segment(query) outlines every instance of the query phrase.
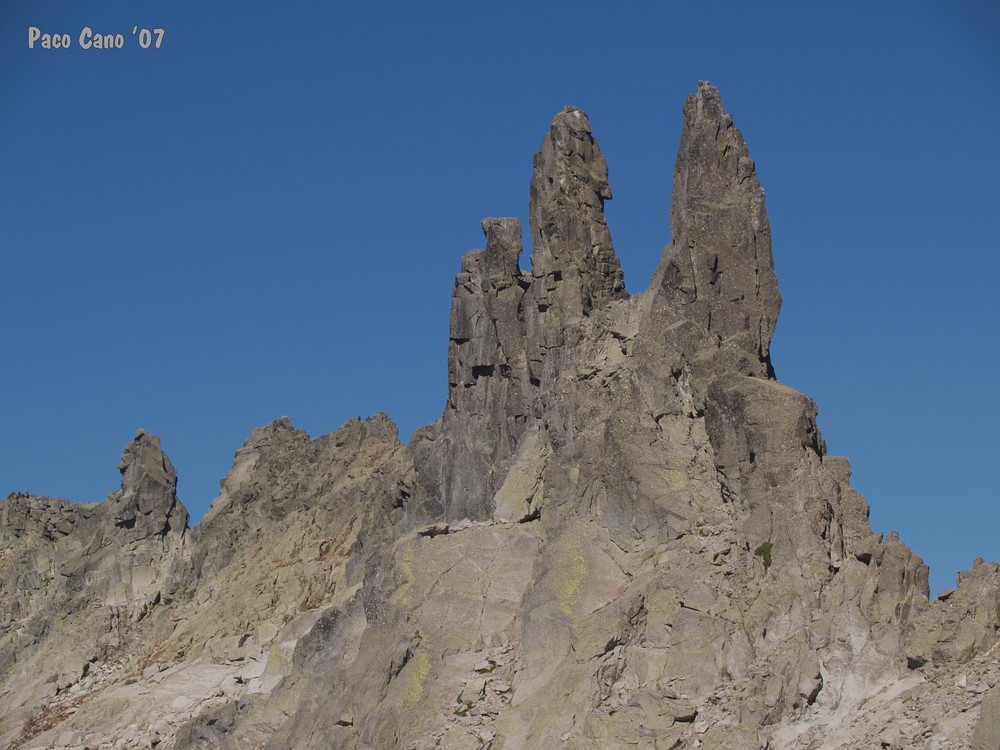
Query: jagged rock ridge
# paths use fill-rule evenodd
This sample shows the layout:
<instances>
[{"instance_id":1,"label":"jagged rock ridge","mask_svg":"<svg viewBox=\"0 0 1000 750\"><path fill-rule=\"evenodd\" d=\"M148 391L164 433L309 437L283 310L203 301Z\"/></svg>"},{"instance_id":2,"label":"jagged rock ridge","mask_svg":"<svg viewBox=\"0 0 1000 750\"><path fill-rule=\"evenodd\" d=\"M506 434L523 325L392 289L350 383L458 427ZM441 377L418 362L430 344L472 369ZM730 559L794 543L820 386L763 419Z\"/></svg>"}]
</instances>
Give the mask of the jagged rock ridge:
<instances>
[{"instance_id":1,"label":"jagged rock ridge","mask_svg":"<svg viewBox=\"0 0 1000 750\"><path fill-rule=\"evenodd\" d=\"M737 748L998 747L998 566L979 561L954 591L929 604L926 567L897 537L872 534L866 501L851 488L849 463L826 453L812 400L776 382L769 346L780 306L764 198L745 142L713 86L703 82L687 101L674 178L671 235L648 292L629 297L602 208L611 195L607 166L584 113L569 107L556 116L535 157L529 209L534 248L530 273L520 270L521 228L515 219L484 219L485 249L464 254L451 302L448 400L442 417L402 446L384 414L312 440L283 419L250 434L207 517L191 531L175 494L176 476L154 437L141 433L124 451L122 490L98 506L14 495L1 503L0 747L409 748Z\"/></svg>"}]
</instances>

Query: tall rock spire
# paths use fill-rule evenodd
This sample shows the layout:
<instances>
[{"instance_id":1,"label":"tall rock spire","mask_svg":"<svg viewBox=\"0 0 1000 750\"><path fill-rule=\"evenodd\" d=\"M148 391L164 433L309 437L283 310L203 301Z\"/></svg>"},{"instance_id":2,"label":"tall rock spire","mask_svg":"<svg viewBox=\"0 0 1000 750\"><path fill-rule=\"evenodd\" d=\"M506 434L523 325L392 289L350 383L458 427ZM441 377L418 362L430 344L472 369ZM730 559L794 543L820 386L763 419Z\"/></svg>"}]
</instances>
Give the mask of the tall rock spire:
<instances>
[{"instance_id":1,"label":"tall rock spire","mask_svg":"<svg viewBox=\"0 0 1000 750\"><path fill-rule=\"evenodd\" d=\"M771 250L771 237L764 196L744 138L723 108L718 89L702 80L684 105L684 125L675 168L671 215L672 242L665 251L653 281L659 303L670 309L670 318L690 321L701 331L708 334L716 346L739 350L745 356L740 367L746 374L773 375L768 351L781 303Z\"/></svg>"},{"instance_id":2,"label":"tall rock spire","mask_svg":"<svg viewBox=\"0 0 1000 750\"><path fill-rule=\"evenodd\" d=\"M526 335L520 307L529 282L517 264L522 248L520 223L514 218L487 218L481 221L487 247L464 253L452 296L448 362L449 384L447 405L441 420L425 429L415 444L414 463L429 500L417 516L422 520L432 516L450 521L463 519L482 520L493 516L493 495L503 479L503 470L524 429L531 399L525 351Z\"/></svg>"},{"instance_id":3,"label":"tall rock spire","mask_svg":"<svg viewBox=\"0 0 1000 750\"><path fill-rule=\"evenodd\" d=\"M607 165L591 132L587 114L575 108L567 107L555 117L534 158L534 171L530 189L529 216L534 247L532 258L532 284L527 294L528 358L532 379L539 381L558 372L558 361L542 366L548 351L566 344L567 329L596 308L613 299L627 297L622 272L604 215L604 201L612 198Z\"/></svg>"},{"instance_id":4,"label":"tall rock spire","mask_svg":"<svg viewBox=\"0 0 1000 750\"><path fill-rule=\"evenodd\" d=\"M117 527L125 530L137 540L152 536L161 536L171 531L181 533L187 528L188 513L176 496L177 478L176 471L161 447L159 438L140 429L134 438L125 448L118 468L122 475L121 489L109 496L109 510Z\"/></svg>"},{"instance_id":5,"label":"tall rock spire","mask_svg":"<svg viewBox=\"0 0 1000 750\"><path fill-rule=\"evenodd\" d=\"M603 210L604 201L612 198L607 165L591 132L587 114L568 106L555 117L534 158L534 174L531 182L529 211L534 250L532 261L535 277L562 274L562 279L554 279L548 297L551 306L558 306L567 314L586 314L594 307L610 299L624 294L625 288L621 268L615 253Z\"/></svg>"},{"instance_id":6,"label":"tall rock spire","mask_svg":"<svg viewBox=\"0 0 1000 750\"><path fill-rule=\"evenodd\" d=\"M534 244L531 273L521 271L517 262L522 248L520 223L513 219L489 218L482 221L487 248L466 253L454 287L450 320L448 404L441 421L422 433L415 450L415 467L427 494L426 515L440 514L447 520L490 518L494 510L494 499L529 422L551 411L545 401L555 390L561 394L552 400L565 404L566 379L572 380L582 345L586 349L600 337L594 329L610 302L628 297L603 210L604 201L611 198L607 166L584 112L569 106L556 115L535 156L530 193L529 215ZM553 419L563 425L562 414Z\"/></svg>"}]
</instances>

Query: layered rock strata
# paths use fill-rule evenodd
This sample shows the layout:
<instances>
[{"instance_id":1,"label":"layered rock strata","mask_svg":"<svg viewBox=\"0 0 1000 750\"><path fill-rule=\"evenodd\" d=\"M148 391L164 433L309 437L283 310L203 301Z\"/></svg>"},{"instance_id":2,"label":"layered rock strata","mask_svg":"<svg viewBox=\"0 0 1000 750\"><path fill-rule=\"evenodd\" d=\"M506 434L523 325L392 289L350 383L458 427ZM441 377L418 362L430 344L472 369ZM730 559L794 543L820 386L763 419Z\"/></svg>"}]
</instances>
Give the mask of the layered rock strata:
<instances>
[{"instance_id":1,"label":"layered rock strata","mask_svg":"<svg viewBox=\"0 0 1000 750\"><path fill-rule=\"evenodd\" d=\"M648 292L629 297L602 207L611 196L607 167L585 114L569 107L556 116L536 155L529 210L534 248L530 271L520 270L521 228L514 219L484 219L486 247L464 254L451 301L447 402L442 417L402 445L384 414L312 440L283 419L250 434L207 517L190 532L174 492L176 477L154 438L141 433L125 452L122 490L97 506L15 495L0 503L3 625L0 631L0 747L321 748L884 748L995 747L1000 737L998 565L979 561L954 590L928 603L927 567L894 535L873 534L866 501L851 486L848 460L827 454L811 399L777 382L769 350L780 306L764 197L747 146L715 88L703 82L687 101L674 178L671 235ZM81 665L68 660L85 643Z\"/></svg>"}]
</instances>

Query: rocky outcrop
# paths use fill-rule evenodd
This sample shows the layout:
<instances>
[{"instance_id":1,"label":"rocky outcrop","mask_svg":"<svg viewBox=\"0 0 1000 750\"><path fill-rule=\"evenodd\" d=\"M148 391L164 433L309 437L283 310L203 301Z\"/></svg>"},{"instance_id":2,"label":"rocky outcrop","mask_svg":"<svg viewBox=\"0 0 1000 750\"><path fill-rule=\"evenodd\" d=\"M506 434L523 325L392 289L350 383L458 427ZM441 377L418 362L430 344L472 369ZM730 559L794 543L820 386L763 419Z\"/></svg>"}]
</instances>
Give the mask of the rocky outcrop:
<instances>
[{"instance_id":1,"label":"rocky outcrop","mask_svg":"<svg viewBox=\"0 0 1000 750\"><path fill-rule=\"evenodd\" d=\"M188 514L176 496L177 475L156 437L140 430L124 450L119 467L122 476L121 487L100 504L79 504L21 494L10 496L0 504L0 682L0 746L16 746L38 729L57 722L74 688L113 654L130 645L127 637L131 624L141 621L159 603L170 560L186 542ZM53 709L60 696L64 707Z\"/></svg>"},{"instance_id":2,"label":"rocky outcrop","mask_svg":"<svg viewBox=\"0 0 1000 750\"><path fill-rule=\"evenodd\" d=\"M324 608L353 596L360 578L346 563L354 553L364 516L364 497L374 503L384 493L381 472L401 448L392 422L381 413L365 421L353 420L336 432L313 440L284 418L253 432L239 452L212 508L193 533L186 530L187 515L176 496L176 474L155 437L141 431L126 448L121 460L122 486L103 503L86 505L16 494L0 503L4 540L0 563L9 575L0 584L0 598L5 614L0 630L0 662L4 688L0 694L0 747L102 747L125 741L128 747L173 746L175 733L196 715L271 690L291 669L296 640L311 629Z\"/></svg>"},{"instance_id":3,"label":"rocky outcrop","mask_svg":"<svg viewBox=\"0 0 1000 750\"><path fill-rule=\"evenodd\" d=\"M192 532L190 545L174 562L170 595L192 595L202 579L211 579L227 568L244 549L248 540L270 536L300 515L337 513L342 510L339 499L363 479L367 478L400 447L395 426L385 414L379 413L366 420L354 419L335 432L312 439L304 431L295 429L288 417L283 417L266 426L254 430L234 458L233 467L221 483L220 493L201 522ZM347 513L355 518L349 524L357 533L361 518L357 509L352 507Z\"/></svg>"},{"instance_id":4,"label":"rocky outcrop","mask_svg":"<svg viewBox=\"0 0 1000 750\"><path fill-rule=\"evenodd\" d=\"M414 454L427 506L420 508L419 519L484 519L492 516L492 497L503 477L502 472L515 448L527 422L532 398L527 365L523 300L529 281L517 265L522 250L520 225L516 220L488 218L481 223L487 241L486 248L464 254L461 272L457 275L451 305L448 366L449 380L448 400L443 418L415 438Z\"/></svg>"},{"instance_id":5,"label":"rocky outcrop","mask_svg":"<svg viewBox=\"0 0 1000 750\"><path fill-rule=\"evenodd\" d=\"M421 434L415 449L415 462L429 503L421 518L484 519L493 516L495 493L499 490L528 423L544 422L563 434L566 421L574 418L575 408L561 409L556 404L565 401L568 374L580 363L592 359L594 344L607 349L609 302L627 300L622 273L604 215L604 201L611 198L607 167L584 112L568 107L556 116L535 157L529 211L534 248L530 273L521 271L518 262L522 248L520 224L514 219L484 219L487 248L465 254L455 285L450 319L449 398L442 420Z\"/></svg>"},{"instance_id":6,"label":"rocky outcrop","mask_svg":"<svg viewBox=\"0 0 1000 750\"><path fill-rule=\"evenodd\" d=\"M851 487L848 460L826 454L814 401L776 381L769 348L780 305L763 194L745 141L710 83L687 99L674 180L672 235L648 292L628 296L602 208L611 193L606 164L584 113L569 107L556 116L536 155L529 210L534 249L530 272L520 269L521 227L514 219L484 219L485 248L464 254L451 299L447 402L442 417L401 446L391 421L381 413L314 440L283 418L249 435L207 516L188 533L174 472L155 438L142 432L124 451L122 488L100 506L15 495L0 503L0 685L0 747L323 748L887 748L992 747L996 740L1000 572L980 560L952 591L929 603L926 566L896 536L872 533L866 500Z\"/></svg>"},{"instance_id":7,"label":"rocky outcrop","mask_svg":"<svg viewBox=\"0 0 1000 750\"><path fill-rule=\"evenodd\" d=\"M535 157L530 193L529 212L534 249L532 257L532 279L525 318L528 325L528 361L532 379L538 383L556 378L561 371L562 359L557 353L571 349L576 342L574 323L609 301L627 296L621 269L604 215L604 201L612 198L607 165L591 132L588 118L582 111L568 106L555 117Z\"/></svg>"},{"instance_id":8,"label":"rocky outcrop","mask_svg":"<svg viewBox=\"0 0 1000 750\"><path fill-rule=\"evenodd\" d=\"M770 228L762 190L745 140L723 108L718 90L708 82L699 82L698 90L684 104L684 125L675 168L671 212L672 242L665 250L654 277L651 324L672 338L679 354L698 369L773 377L769 349L781 302L772 258Z\"/></svg>"},{"instance_id":9,"label":"rocky outcrop","mask_svg":"<svg viewBox=\"0 0 1000 750\"><path fill-rule=\"evenodd\" d=\"M182 532L188 527L188 513L176 497L177 477L176 471L161 448L159 438L140 430L132 441L124 450L119 468L122 475L121 490L109 497L107 511L113 519L115 526L130 531L129 537L136 540L146 539L152 536L164 536L175 530Z\"/></svg>"},{"instance_id":10,"label":"rocky outcrop","mask_svg":"<svg viewBox=\"0 0 1000 750\"><path fill-rule=\"evenodd\" d=\"M941 665L966 662L996 645L1000 636L1000 565L977 559L972 569L959 574L957 589L940 593L933 607L929 607L918 614L906 648L906 656L911 665L919 667L929 663Z\"/></svg>"}]
</instances>

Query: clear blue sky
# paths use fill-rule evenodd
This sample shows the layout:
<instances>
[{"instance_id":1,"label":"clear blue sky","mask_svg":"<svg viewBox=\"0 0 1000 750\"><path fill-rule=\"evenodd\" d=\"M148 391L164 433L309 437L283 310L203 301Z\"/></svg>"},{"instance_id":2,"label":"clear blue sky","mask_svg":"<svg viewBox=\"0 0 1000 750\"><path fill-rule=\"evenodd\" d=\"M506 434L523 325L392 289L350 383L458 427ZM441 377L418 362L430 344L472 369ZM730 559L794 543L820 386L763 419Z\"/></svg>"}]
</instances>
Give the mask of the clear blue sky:
<instances>
[{"instance_id":1,"label":"clear blue sky","mask_svg":"<svg viewBox=\"0 0 1000 750\"><path fill-rule=\"evenodd\" d=\"M932 566L932 589L946 589L975 556L1000 558L998 343L997 287L1000 282L1000 6L995 2L684 3L530 2L263 3L227 0L6 0L0 21L0 317L0 496L14 490L96 501L117 487L119 452L138 426L159 434L180 475L179 494L196 519L204 512L249 430L284 414L314 436L382 409L399 424L402 438L439 416L445 401L448 307L461 252L483 245L478 221L491 215L526 217L532 156L555 113L567 103L586 109L610 166L609 222L631 293L645 289L668 235L669 196L683 101L701 79L713 80L748 141L767 195L784 306L773 351L778 378L816 399L830 452L849 456L878 531L896 530ZM77 36L85 26L126 37L122 50L80 50ZM28 27L71 35L70 50L28 50ZM140 50L132 26L165 29L161 49Z\"/></svg>"}]
</instances>

